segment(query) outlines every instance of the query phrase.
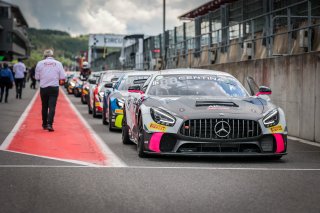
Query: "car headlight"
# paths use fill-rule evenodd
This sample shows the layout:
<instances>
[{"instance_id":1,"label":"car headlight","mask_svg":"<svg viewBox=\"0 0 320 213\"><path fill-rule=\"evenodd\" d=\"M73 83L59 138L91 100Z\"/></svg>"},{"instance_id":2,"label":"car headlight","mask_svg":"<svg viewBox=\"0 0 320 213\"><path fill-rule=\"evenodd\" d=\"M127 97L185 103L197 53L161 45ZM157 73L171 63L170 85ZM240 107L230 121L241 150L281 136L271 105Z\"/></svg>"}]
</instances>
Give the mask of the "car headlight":
<instances>
[{"instance_id":1,"label":"car headlight","mask_svg":"<svg viewBox=\"0 0 320 213\"><path fill-rule=\"evenodd\" d=\"M275 109L273 110L266 115L263 120L263 124L268 128L276 125L279 123L279 113L277 109Z\"/></svg>"},{"instance_id":2,"label":"car headlight","mask_svg":"<svg viewBox=\"0 0 320 213\"><path fill-rule=\"evenodd\" d=\"M156 123L168 126L174 126L174 125L176 121L175 117L170 114L167 112L161 109L150 108L150 110L151 116Z\"/></svg>"},{"instance_id":3,"label":"car headlight","mask_svg":"<svg viewBox=\"0 0 320 213\"><path fill-rule=\"evenodd\" d=\"M116 99L116 101L117 105L121 108L123 108L124 104L124 100L120 99Z\"/></svg>"}]
</instances>

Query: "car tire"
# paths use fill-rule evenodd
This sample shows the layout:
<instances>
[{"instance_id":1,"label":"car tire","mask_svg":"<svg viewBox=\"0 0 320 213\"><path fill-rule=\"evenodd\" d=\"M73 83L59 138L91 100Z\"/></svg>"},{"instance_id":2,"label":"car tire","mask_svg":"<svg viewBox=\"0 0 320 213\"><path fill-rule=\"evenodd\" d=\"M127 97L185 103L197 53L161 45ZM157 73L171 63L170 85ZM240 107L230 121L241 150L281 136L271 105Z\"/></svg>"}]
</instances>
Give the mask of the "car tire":
<instances>
[{"instance_id":1,"label":"car tire","mask_svg":"<svg viewBox=\"0 0 320 213\"><path fill-rule=\"evenodd\" d=\"M126 118L124 114L122 125L122 143L126 145L134 143L130 140L129 133L129 128L126 123Z\"/></svg>"},{"instance_id":2,"label":"car tire","mask_svg":"<svg viewBox=\"0 0 320 213\"><path fill-rule=\"evenodd\" d=\"M81 102L82 104L86 104L87 103L85 99L85 98L86 97L81 95Z\"/></svg>"},{"instance_id":3,"label":"car tire","mask_svg":"<svg viewBox=\"0 0 320 213\"><path fill-rule=\"evenodd\" d=\"M139 133L137 147L138 156L141 158L146 158L147 156L147 155L144 151L144 134L145 132L143 128L142 118L140 114L139 118L139 122L138 120L139 123L138 126L139 130L138 128Z\"/></svg>"},{"instance_id":4,"label":"car tire","mask_svg":"<svg viewBox=\"0 0 320 213\"><path fill-rule=\"evenodd\" d=\"M88 113L91 114L92 114L92 110L90 104L88 104Z\"/></svg>"},{"instance_id":5,"label":"car tire","mask_svg":"<svg viewBox=\"0 0 320 213\"><path fill-rule=\"evenodd\" d=\"M95 105L95 100L93 103L93 107L92 112L93 118L97 118L96 108Z\"/></svg>"},{"instance_id":6,"label":"car tire","mask_svg":"<svg viewBox=\"0 0 320 213\"><path fill-rule=\"evenodd\" d=\"M103 108L102 119L103 126L104 125L108 125L108 121L106 119L105 112L105 108Z\"/></svg>"},{"instance_id":7,"label":"car tire","mask_svg":"<svg viewBox=\"0 0 320 213\"><path fill-rule=\"evenodd\" d=\"M109 106L109 119L108 117L109 123L109 131L114 131L113 124L112 123L112 119L111 110Z\"/></svg>"}]
</instances>

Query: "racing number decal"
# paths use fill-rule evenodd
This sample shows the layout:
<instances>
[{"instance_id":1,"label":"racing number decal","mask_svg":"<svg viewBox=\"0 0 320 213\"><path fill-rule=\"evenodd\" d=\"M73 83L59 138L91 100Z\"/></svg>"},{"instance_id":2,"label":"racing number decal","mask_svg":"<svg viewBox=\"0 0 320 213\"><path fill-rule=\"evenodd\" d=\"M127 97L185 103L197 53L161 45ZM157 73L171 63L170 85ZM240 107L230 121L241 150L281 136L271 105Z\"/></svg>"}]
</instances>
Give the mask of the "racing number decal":
<instances>
[{"instance_id":1,"label":"racing number decal","mask_svg":"<svg viewBox=\"0 0 320 213\"><path fill-rule=\"evenodd\" d=\"M154 122L151 122L150 124L149 122L148 129L159 132L166 132L167 128L166 126L158 124Z\"/></svg>"},{"instance_id":2,"label":"racing number decal","mask_svg":"<svg viewBox=\"0 0 320 213\"><path fill-rule=\"evenodd\" d=\"M284 131L281 125L276 125L278 126L271 127L269 128L272 134L273 133L282 133Z\"/></svg>"}]
</instances>

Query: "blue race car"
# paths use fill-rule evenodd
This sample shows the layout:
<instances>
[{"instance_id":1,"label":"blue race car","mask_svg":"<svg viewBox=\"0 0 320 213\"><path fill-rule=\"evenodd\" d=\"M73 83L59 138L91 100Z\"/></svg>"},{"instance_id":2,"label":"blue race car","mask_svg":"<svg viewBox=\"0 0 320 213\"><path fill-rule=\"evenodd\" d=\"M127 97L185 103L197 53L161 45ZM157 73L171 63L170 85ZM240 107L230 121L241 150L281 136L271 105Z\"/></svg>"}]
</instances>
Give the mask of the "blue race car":
<instances>
[{"instance_id":1,"label":"blue race car","mask_svg":"<svg viewBox=\"0 0 320 213\"><path fill-rule=\"evenodd\" d=\"M120 77L117 83L114 86L110 83L105 85L106 89L104 94L103 103L103 107L102 120L103 124L109 124L109 130L111 131L117 129L122 129L123 108L124 102L129 95L128 88L136 83L133 82L141 79L143 82L151 76L155 72L147 71L136 71L134 72L129 72Z\"/></svg>"}]
</instances>

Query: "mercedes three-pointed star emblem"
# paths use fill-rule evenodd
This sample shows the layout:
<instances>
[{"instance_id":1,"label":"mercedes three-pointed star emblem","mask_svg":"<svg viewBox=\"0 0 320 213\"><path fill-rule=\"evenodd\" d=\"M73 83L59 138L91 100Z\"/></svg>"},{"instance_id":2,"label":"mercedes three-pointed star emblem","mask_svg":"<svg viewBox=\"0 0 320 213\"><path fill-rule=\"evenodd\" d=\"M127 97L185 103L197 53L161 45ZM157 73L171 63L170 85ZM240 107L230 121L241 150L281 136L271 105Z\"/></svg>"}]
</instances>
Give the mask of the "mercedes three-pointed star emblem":
<instances>
[{"instance_id":1,"label":"mercedes three-pointed star emblem","mask_svg":"<svg viewBox=\"0 0 320 213\"><path fill-rule=\"evenodd\" d=\"M214 131L217 136L221 138L225 138L226 137L230 134L231 130L231 128L228 122L224 121L220 121L218 122L217 122L214 128Z\"/></svg>"}]
</instances>

